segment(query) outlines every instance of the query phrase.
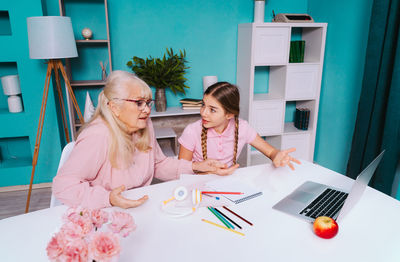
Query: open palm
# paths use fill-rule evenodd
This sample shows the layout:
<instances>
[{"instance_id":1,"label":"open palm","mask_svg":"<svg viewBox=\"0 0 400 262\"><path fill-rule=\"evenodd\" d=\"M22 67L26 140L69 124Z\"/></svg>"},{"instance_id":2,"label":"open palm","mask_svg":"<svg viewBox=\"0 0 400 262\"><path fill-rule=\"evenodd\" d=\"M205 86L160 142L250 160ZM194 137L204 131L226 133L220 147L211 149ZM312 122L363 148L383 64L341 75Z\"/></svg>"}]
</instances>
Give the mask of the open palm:
<instances>
[{"instance_id":1,"label":"open palm","mask_svg":"<svg viewBox=\"0 0 400 262\"><path fill-rule=\"evenodd\" d=\"M292 163L293 162L298 163L296 164L300 164L302 163L298 160L290 156L289 153L291 153L295 151L297 149L293 148L289 148L291 149L282 150L278 152L272 160L275 167L283 167L287 165L293 170L295 169Z\"/></svg>"}]
</instances>

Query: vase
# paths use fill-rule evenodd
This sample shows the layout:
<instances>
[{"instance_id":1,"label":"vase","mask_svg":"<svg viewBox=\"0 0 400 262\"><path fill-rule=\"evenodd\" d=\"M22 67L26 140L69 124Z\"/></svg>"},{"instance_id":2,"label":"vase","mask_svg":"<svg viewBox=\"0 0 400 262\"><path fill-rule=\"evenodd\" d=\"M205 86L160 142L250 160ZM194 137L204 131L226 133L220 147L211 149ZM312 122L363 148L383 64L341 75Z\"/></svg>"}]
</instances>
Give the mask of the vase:
<instances>
[{"instance_id":1,"label":"vase","mask_svg":"<svg viewBox=\"0 0 400 262\"><path fill-rule=\"evenodd\" d=\"M166 111L166 101L165 88L157 88L155 94L155 107L157 112L162 112Z\"/></svg>"},{"instance_id":2,"label":"vase","mask_svg":"<svg viewBox=\"0 0 400 262\"><path fill-rule=\"evenodd\" d=\"M254 3L254 22L257 23L264 23L265 4L265 1L263 0L255 0Z\"/></svg>"}]
</instances>

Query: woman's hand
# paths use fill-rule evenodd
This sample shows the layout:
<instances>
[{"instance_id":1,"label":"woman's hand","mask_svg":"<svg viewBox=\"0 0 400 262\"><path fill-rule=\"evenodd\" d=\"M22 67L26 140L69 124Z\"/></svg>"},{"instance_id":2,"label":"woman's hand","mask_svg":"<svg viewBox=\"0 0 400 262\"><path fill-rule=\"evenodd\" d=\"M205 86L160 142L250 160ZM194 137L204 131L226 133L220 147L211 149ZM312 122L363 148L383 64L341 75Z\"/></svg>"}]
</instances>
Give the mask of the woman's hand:
<instances>
[{"instance_id":1,"label":"woman's hand","mask_svg":"<svg viewBox=\"0 0 400 262\"><path fill-rule=\"evenodd\" d=\"M142 205L148 198L147 194L141 198L137 200L133 200L125 198L120 194L125 190L125 186L123 185L121 186L116 188L111 191L109 195L109 200L111 205L114 206L120 207L125 209L129 208L133 208Z\"/></svg>"},{"instance_id":2,"label":"woman's hand","mask_svg":"<svg viewBox=\"0 0 400 262\"><path fill-rule=\"evenodd\" d=\"M234 165L228 168L227 165L220 162L216 160L211 159L207 159L207 160L199 162L193 162L192 164L192 168L195 173L212 173L223 176L232 174L239 166L239 164Z\"/></svg>"},{"instance_id":3,"label":"woman's hand","mask_svg":"<svg viewBox=\"0 0 400 262\"><path fill-rule=\"evenodd\" d=\"M300 164L302 163L298 160L290 156L289 153L293 152L297 149L293 148L290 148L290 149L278 151L273 153L271 157L273 163L275 167L282 167L286 165L287 165L293 170L295 169L292 163L290 162L294 162L298 164Z\"/></svg>"}]
</instances>

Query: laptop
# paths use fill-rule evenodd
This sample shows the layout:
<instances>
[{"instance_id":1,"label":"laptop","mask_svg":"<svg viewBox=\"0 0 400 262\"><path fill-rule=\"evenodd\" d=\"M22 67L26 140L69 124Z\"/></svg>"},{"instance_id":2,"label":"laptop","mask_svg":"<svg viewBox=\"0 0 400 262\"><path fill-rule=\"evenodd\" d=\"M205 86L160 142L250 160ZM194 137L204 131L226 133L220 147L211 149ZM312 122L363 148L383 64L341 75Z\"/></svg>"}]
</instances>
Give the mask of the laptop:
<instances>
[{"instance_id":1,"label":"laptop","mask_svg":"<svg viewBox=\"0 0 400 262\"><path fill-rule=\"evenodd\" d=\"M305 220L312 222L319 216L328 216L338 221L342 219L355 205L360 199L384 154L383 150L357 177L353 184L350 192L340 189L310 181L307 181L301 185L290 194L273 206L272 208Z\"/></svg>"}]
</instances>

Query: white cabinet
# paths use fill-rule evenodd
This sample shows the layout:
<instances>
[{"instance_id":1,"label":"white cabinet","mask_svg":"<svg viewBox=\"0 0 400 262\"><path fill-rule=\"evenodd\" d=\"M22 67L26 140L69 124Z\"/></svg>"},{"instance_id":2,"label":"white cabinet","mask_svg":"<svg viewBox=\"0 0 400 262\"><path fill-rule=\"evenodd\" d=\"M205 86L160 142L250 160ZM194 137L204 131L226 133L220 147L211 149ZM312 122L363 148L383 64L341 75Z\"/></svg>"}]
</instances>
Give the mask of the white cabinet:
<instances>
[{"instance_id":1,"label":"white cabinet","mask_svg":"<svg viewBox=\"0 0 400 262\"><path fill-rule=\"evenodd\" d=\"M250 123L251 125L261 136L269 134L278 134L282 133L283 129L283 122L282 120L284 116L284 105L283 101L279 100L273 100L269 101L253 101L253 117Z\"/></svg>"},{"instance_id":2,"label":"white cabinet","mask_svg":"<svg viewBox=\"0 0 400 262\"><path fill-rule=\"evenodd\" d=\"M288 28L281 28L273 27L275 28L267 27L260 26L255 28L254 55L254 62L256 65L277 64L286 64L288 58L288 54L289 32Z\"/></svg>"},{"instance_id":3,"label":"white cabinet","mask_svg":"<svg viewBox=\"0 0 400 262\"><path fill-rule=\"evenodd\" d=\"M279 149L284 149L295 147L296 151L292 155L298 158L310 161L313 160L319 101L327 24L323 23L253 23L249 24L240 24L238 32L237 75L237 83L241 93L240 117L247 120L265 140ZM257 151L251 150L251 146L247 146L242 152L239 158L239 163L243 166L270 162L263 156ZM289 63L290 45L290 40L305 40L304 63ZM294 125L294 108L310 108L310 114L308 130L299 130ZM258 67L268 67L268 70L259 70L267 73L268 82L261 89L266 91L260 93L260 88L254 87L256 77L255 72Z\"/></svg>"},{"instance_id":4,"label":"white cabinet","mask_svg":"<svg viewBox=\"0 0 400 262\"><path fill-rule=\"evenodd\" d=\"M311 149L310 142L311 136L310 132L305 132L302 134L286 134L282 135L281 146L282 148L286 149L294 147L296 151L290 154L296 158L309 160L312 159L312 155L310 155L312 151Z\"/></svg>"},{"instance_id":5,"label":"white cabinet","mask_svg":"<svg viewBox=\"0 0 400 262\"><path fill-rule=\"evenodd\" d=\"M303 65L291 65L287 66L286 83L286 90L285 99L288 100L311 99L315 99L320 83L318 82L319 78L319 65Z\"/></svg>"}]
</instances>

